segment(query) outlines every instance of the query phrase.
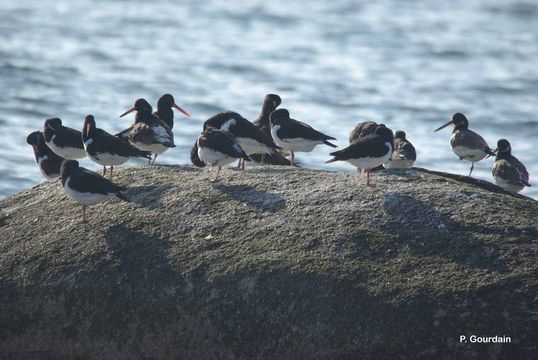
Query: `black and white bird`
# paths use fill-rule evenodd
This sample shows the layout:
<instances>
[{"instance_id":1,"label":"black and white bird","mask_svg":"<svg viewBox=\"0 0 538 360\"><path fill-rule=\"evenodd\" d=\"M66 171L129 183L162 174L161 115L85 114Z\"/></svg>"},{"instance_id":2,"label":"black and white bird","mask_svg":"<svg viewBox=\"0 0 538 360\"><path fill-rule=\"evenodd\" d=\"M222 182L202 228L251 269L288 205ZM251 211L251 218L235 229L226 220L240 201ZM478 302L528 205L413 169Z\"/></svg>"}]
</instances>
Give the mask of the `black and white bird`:
<instances>
[{"instance_id":1,"label":"black and white bird","mask_svg":"<svg viewBox=\"0 0 538 360\"><path fill-rule=\"evenodd\" d=\"M236 112L226 111L217 114L205 121L203 127L204 129L213 128L226 131L232 135L246 154L269 154L275 151L276 146L271 138L266 136L262 130ZM244 158L241 158L238 168L244 168Z\"/></svg>"},{"instance_id":2,"label":"black and white bird","mask_svg":"<svg viewBox=\"0 0 538 360\"><path fill-rule=\"evenodd\" d=\"M462 113L457 113L453 115L452 119L442 126L433 131L436 132L450 125L455 125L450 140L450 144L454 153L458 156L460 160L466 160L472 162L472 164L469 175L471 176L475 163L487 157L488 155L493 156L495 155L484 139L479 135L468 128L469 124L468 119Z\"/></svg>"},{"instance_id":3,"label":"black and white bird","mask_svg":"<svg viewBox=\"0 0 538 360\"><path fill-rule=\"evenodd\" d=\"M96 163L103 166L103 177L106 173L106 166L109 166L109 175L111 180L113 176L113 167L119 165L123 164L132 158L144 158L150 160L152 156L150 152L143 151L135 147L128 142L122 139L112 135L101 129L96 127L96 123L93 115L87 115L85 119L82 136L84 148L89 158Z\"/></svg>"},{"instance_id":4,"label":"black and white bird","mask_svg":"<svg viewBox=\"0 0 538 360\"><path fill-rule=\"evenodd\" d=\"M153 114L151 105L145 99L139 98L135 103L133 107L119 116L122 117L136 110L135 122L132 126L129 136L129 142L139 149L153 153L154 155L153 161L149 160L148 164L154 164L158 155L163 153L169 149L175 147L173 134L171 130L163 121Z\"/></svg>"},{"instance_id":5,"label":"black and white bird","mask_svg":"<svg viewBox=\"0 0 538 360\"><path fill-rule=\"evenodd\" d=\"M65 160L61 169L61 179L64 190L70 197L82 205L83 213L81 223L86 222L86 206L96 204L115 197L125 201L129 201L121 192L128 188L120 186L113 183L109 180L96 173L80 167L78 161L74 160Z\"/></svg>"},{"instance_id":6,"label":"black and white bird","mask_svg":"<svg viewBox=\"0 0 538 360\"><path fill-rule=\"evenodd\" d=\"M337 161L345 161L365 171L367 176L366 186L376 186L370 180L370 170L386 162L392 156L393 142L394 140L392 131L383 125L378 125L374 134L372 134L362 137L356 142L341 150L331 153L333 158L325 162L330 163Z\"/></svg>"},{"instance_id":7,"label":"black and white bird","mask_svg":"<svg viewBox=\"0 0 538 360\"><path fill-rule=\"evenodd\" d=\"M163 94L159 99L157 105L157 111L153 114L160 118L163 122L167 124L170 129L173 129L174 123L174 114L173 109L176 109L185 115L185 116L190 117L191 115L185 110L181 107L175 103L174 97L170 94Z\"/></svg>"},{"instance_id":8,"label":"black and white bird","mask_svg":"<svg viewBox=\"0 0 538 360\"><path fill-rule=\"evenodd\" d=\"M50 118L45 121L44 126L44 136L47 146L57 155L66 159L80 159L86 156L82 140L81 132L79 131L62 125L62 120L58 118Z\"/></svg>"},{"instance_id":9,"label":"black and white bird","mask_svg":"<svg viewBox=\"0 0 538 360\"><path fill-rule=\"evenodd\" d=\"M388 161L383 164L386 169L396 169L411 168L416 160L416 151L413 145L407 140L405 131L397 130L394 135L394 140L392 156Z\"/></svg>"},{"instance_id":10,"label":"black and white bird","mask_svg":"<svg viewBox=\"0 0 538 360\"><path fill-rule=\"evenodd\" d=\"M209 166L218 167L218 170L215 179L212 181L217 181L222 166L228 165L238 159L250 160L249 156L242 148L233 136L228 132L224 130L220 130L207 126L199 136L197 140L198 154L199 159Z\"/></svg>"},{"instance_id":11,"label":"black and white bird","mask_svg":"<svg viewBox=\"0 0 538 360\"><path fill-rule=\"evenodd\" d=\"M495 183L499 186L511 192L520 192L525 186L530 187L529 180L529 174L524 165L515 157L511 153L511 146L508 140L504 139L500 139L497 143L497 147L494 151L496 155L495 163L492 168L492 173Z\"/></svg>"},{"instance_id":12,"label":"black and white bird","mask_svg":"<svg viewBox=\"0 0 538 360\"><path fill-rule=\"evenodd\" d=\"M314 129L310 126L304 123L291 118L288 109L277 109L271 113L270 117L271 127L271 135L276 145L291 152L291 165L295 166L294 157L295 152L311 152L315 146L320 144L324 144L334 148L338 147L327 140L336 140L334 138L324 134Z\"/></svg>"},{"instance_id":13,"label":"black and white bird","mask_svg":"<svg viewBox=\"0 0 538 360\"><path fill-rule=\"evenodd\" d=\"M54 178L60 176L61 165L65 159L57 155L45 144L45 140L42 132L38 131L30 133L27 137L27 143L32 146L36 162L43 176L47 179Z\"/></svg>"},{"instance_id":14,"label":"black and white bird","mask_svg":"<svg viewBox=\"0 0 538 360\"><path fill-rule=\"evenodd\" d=\"M270 115L282 102L281 98L275 94L267 94L264 99L261 111L257 119L252 123L263 131L266 136L272 140L270 120ZM257 154L250 154L250 156L255 162L272 165L283 165L287 166L291 165L291 161L282 155L278 150L275 150L269 154L265 154L261 155Z\"/></svg>"}]
</instances>

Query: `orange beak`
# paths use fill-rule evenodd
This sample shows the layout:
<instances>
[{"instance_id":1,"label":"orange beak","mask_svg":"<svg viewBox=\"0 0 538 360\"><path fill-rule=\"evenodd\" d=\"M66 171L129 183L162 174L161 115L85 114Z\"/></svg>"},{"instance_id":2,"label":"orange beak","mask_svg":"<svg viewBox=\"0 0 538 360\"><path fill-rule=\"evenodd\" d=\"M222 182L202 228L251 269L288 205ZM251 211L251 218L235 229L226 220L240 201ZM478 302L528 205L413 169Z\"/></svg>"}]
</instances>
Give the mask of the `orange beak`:
<instances>
[{"instance_id":1,"label":"orange beak","mask_svg":"<svg viewBox=\"0 0 538 360\"><path fill-rule=\"evenodd\" d=\"M450 120L450 121L433 131L436 132L443 129L448 126L452 124L454 124L453 120Z\"/></svg>"},{"instance_id":2,"label":"orange beak","mask_svg":"<svg viewBox=\"0 0 538 360\"><path fill-rule=\"evenodd\" d=\"M176 104L174 104L176 103L172 104L172 107L178 110L184 114L185 115L189 117L190 117L190 114L185 110Z\"/></svg>"},{"instance_id":3,"label":"orange beak","mask_svg":"<svg viewBox=\"0 0 538 360\"><path fill-rule=\"evenodd\" d=\"M128 110L119 116L120 118L123 117L128 114L134 111L136 111L136 109L137 108L133 107L132 108Z\"/></svg>"}]
</instances>

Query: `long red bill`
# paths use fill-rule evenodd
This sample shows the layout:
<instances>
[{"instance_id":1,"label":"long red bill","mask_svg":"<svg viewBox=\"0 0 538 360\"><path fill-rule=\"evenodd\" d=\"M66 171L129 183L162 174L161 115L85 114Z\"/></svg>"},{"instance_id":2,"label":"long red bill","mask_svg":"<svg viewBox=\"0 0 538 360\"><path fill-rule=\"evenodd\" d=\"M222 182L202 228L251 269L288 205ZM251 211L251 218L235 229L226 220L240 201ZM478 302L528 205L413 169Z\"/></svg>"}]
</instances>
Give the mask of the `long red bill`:
<instances>
[{"instance_id":1,"label":"long red bill","mask_svg":"<svg viewBox=\"0 0 538 360\"><path fill-rule=\"evenodd\" d=\"M454 123L453 122L451 119L450 121L440 127L433 131L436 132L443 129L448 126Z\"/></svg>"},{"instance_id":2,"label":"long red bill","mask_svg":"<svg viewBox=\"0 0 538 360\"><path fill-rule=\"evenodd\" d=\"M128 114L134 111L136 111L136 109L137 108L133 107L132 108L128 110L119 116L120 118L123 117Z\"/></svg>"},{"instance_id":3,"label":"long red bill","mask_svg":"<svg viewBox=\"0 0 538 360\"><path fill-rule=\"evenodd\" d=\"M181 112L187 116L190 117L190 114L185 110L176 104L174 104L176 103L172 104L172 108L173 107Z\"/></svg>"}]
</instances>

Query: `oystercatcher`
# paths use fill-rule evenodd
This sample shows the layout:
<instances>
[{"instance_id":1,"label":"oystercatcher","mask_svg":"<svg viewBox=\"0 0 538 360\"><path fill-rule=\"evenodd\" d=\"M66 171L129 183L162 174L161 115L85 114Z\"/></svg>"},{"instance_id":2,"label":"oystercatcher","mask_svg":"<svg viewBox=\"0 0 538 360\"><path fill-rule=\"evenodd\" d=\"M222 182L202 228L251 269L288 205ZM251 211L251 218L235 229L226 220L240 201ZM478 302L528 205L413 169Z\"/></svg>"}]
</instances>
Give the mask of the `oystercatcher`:
<instances>
[{"instance_id":1,"label":"oystercatcher","mask_svg":"<svg viewBox=\"0 0 538 360\"><path fill-rule=\"evenodd\" d=\"M388 169L393 168L397 169L408 168L412 167L416 159L416 152L414 146L406 138L406 132L399 130L394 133L394 142L392 156L388 161L384 163L384 167Z\"/></svg>"},{"instance_id":2,"label":"oystercatcher","mask_svg":"<svg viewBox=\"0 0 538 360\"><path fill-rule=\"evenodd\" d=\"M346 161L358 168L362 169L366 172L367 178L366 186L376 186L370 180L370 170L384 163L391 157L393 145L393 135L392 131L383 125L378 125L374 133L360 138L358 141L341 150L331 153L334 157L325 163L331 163L337 161Z\"/></svg>"},{"instance_id":3,"label":"oystercatcher","mask_svg":"<svg viewBox=\"0 0 538 360\"><path fill-rule=\"evenodd\" d=\"M61 165L64 160L65 159L57 155L45 144L45 140L42 132L38 131L30 133L27 137L27 143L32 146L36 162L43 176L47 179L54 178L60 176Z\"/></svg>"},{"instance_id":4,"label":"oystercatcher","mask_svg":"<svg viewBox=\"0 0 538 360\"><path fill-rule=\"evenodd\" d=\"M96 173L80 167L78 161L74 160L65 160L61 169L61 178L63 187L66 193L73 199L82 205L82 223L86 223L86 206L95 204L111 198L116 197L125 201L129 200L120 192L127 189L126 187L117 185L107 179Z\"/></svg>"},{"instance_id":5,"label":"oystercatcher","mask_svg":"<svg viewBox=\"0 0 538 360\"><path fill-rule=\"evenodd\" d=\"M272 139L270 120L269 118L271 113L281 104L282 100L277 94L267 94L264 99L260 115L258 117L253 123L255 125L263 131L265 135ZM274 165L291 165L290 160L286 159L278 150L274 150L270 153L261 155L257 154L249 154L252 160L259 163Z\"/></svg>"},{"instance_id":6,"label":"oystercatcher","mask_svg":"<svg viewBox=\"0 0 538 360\"><path fill-rule=\"evenodd\" d=\"M113 179L113 166L123 164L131 158L135 158L139 157L147 159L151 159L151 153L140 150L124 140L108 133L101 129L96 127L96 123L93 115L87 115L85 119L82 135L83 142L86 153L91 160L103 166L103 177L106 173L106 166L109 166L110 179Z\"/></svg>"},{"instance_id":7,"label":"oystercatcher","mask_svg":"<svg viewBox=\"0 0 538 360\"><path fill-rule=\"evenodd\" d=\"M508 191L517 192L521 191L525 186L530 187L529 180L529 174L523 164L515 157L511 153L511 146L508 140L504 139L500 139L497 143L497 147L494 151L496 155L495 163L492 168L492 173L495 183Z\"/></svg>"},{"instance_id":8,"label":"oystercatcher","mask_svg":"<svg viewBox=\"0 0 538 360\"><path fill-rule=\"evenodd\" d=\"M211 181L217 181L220 171L222 166L228 165L237 159L241 159L250 160L249 156L241 147L232 134L224 130L220 130L207 126L197 139L198 156L206 165L217 166L218 170L215 179Z\"/></svg>"},{"instance_id":9,"label":"oystercatcher","mask_svg":"<svg viewBox=\"0 0 538 360\"><path fill-rule=\"evenodd\" d=\"M469 123L467 118L462 113L456 113L449 122L433 131L436 132L452 124L455 126L450 139L450 144L454 153L458 156L460 160L466 160L472 162L472 164L469 175L471 176L474 167L474 163L486 158L488 155L493 156L495 155L484 139L472 130L468 129Z\"/></svg>"},{"instance_id":10,"label":"oystercatcher","mask_svg":"<svg viewBox=\"0 0 538 360\"><path fill-rule=\"evenodd\" d=\"M204 129L213 128L229 132L239 144L246 154L271 154L276 148L276 146L271 138L267 137L259 128L236 112L226 111L217 114L205 121L203 127ZM238 168L244 169L244 158L240 158Z\"/></svg>"},{"instance_id":11,"label":"oystercatcher","mask_svg":"<svg viewBox=\"0 0 538 360\"><path fill-rule=\"evenodd\" d=\"M129 142L139 149L155 154L153 161L149 160L148 163L150 165L155 163L156 157L171 148L175 147L173 134L171 130L165 123L152 113L152 107L145 99L139 98L135 103L133 107L119 116L122 117L134 111L137 112L134 125L133 125L129 135Z\"/></svg>"},{"instance_id":12,"label":"oystercatcher","mask_svg":"<svg viewBox=\"0 0 538 360\"><path fill-rule=\"evenodd\" d=\"M81 132L71 128L63 126L60 118L50 118L45 121L44 126L44 136L47 146L59 156L68 159L79 159L86 156L82 140Z\"/></svg>"},{"instance_id":13,"label":"oystercatcher","mask_svg":"<svg viewBox=\"0 0 538 360\"><path fill-rule=\"evenodd\" d=\"M334 138L324 134L314 129L310 126L304 123L291 118L288 109L277 109L271 113L270 117L271 127L271 135L276 145L291 152L291 165L294 166L294 152L311 152L315 146L319 144L325 144L333 148L338 147L327 140L336 140Z\"/></svg>"},{"instance_id":14,"label":"oystercatcher","mask_svg":"<svg viewBox=\"0 0 538 360\"><path fill-rule=\"evenodd\" d=\"M185 116L190 117L191 115L185 110L175 103L174 97L170 94L163 94L159 99L157 105L157 111L153 113L162 120L166 124L167 124L170 129L173 129L174 123L174 114L172 108L174 108L183 113Z\"/></svg>"}]
</instances>

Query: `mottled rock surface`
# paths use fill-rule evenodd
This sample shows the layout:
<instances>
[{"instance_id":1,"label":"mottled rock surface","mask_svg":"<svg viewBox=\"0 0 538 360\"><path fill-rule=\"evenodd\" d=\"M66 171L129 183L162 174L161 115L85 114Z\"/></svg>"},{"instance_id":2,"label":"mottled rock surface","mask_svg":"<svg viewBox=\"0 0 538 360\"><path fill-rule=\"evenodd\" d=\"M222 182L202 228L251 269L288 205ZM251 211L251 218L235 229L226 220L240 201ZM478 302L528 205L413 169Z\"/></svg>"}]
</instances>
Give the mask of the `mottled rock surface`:
<instances>
[{"instance_id":1,"label":"mottled rock surface","mask_svg":"<svg viewBox=\"0 0 538 360\"><path fill-rule=\"evenodd\" d=\"M538 350L538 201L508 194L482 181L420 170L375 172L376 189L365 187L356 174L282 168L249 168L244 172L225 169L221 183L210 183L211 170L182 166L159 166L152 168L130 168L117 172L116 182L132 187L126 193L133 203L112 201L89 208L89 224L78 225L81 208L64 194L58 181L45 183L0 201L0 354L7 359L57 358L106 359L482 359L533 358ZM510 335L512 344L460 344L459 335Z\"/></svg>"}]
</instances>

